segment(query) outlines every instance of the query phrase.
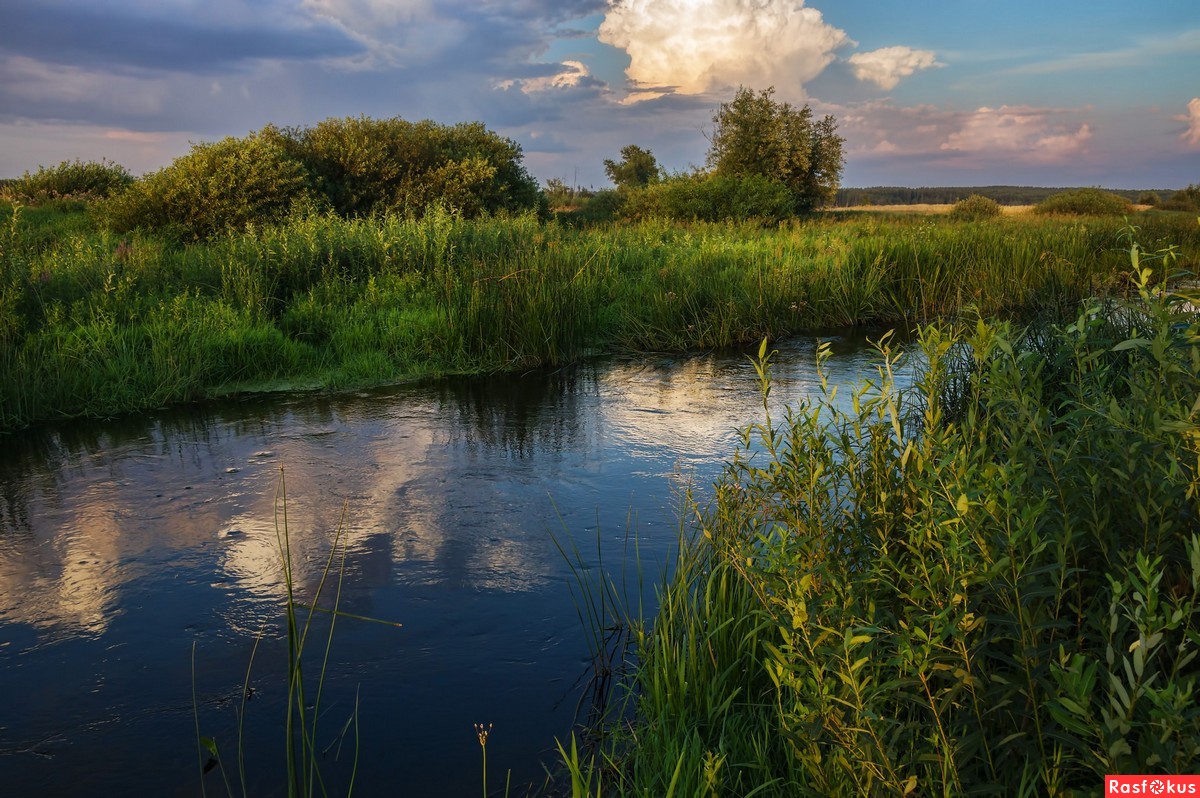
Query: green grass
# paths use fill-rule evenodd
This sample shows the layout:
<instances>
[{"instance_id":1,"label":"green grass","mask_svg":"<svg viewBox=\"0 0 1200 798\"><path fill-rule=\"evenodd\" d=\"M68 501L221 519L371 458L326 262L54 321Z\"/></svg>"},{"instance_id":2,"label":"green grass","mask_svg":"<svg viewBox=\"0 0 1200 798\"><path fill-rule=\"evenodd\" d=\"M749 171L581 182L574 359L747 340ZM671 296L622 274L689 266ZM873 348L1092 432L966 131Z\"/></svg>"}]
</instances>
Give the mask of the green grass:
<instances>
[{"instance_id":1,"label":"green grass","mask_svg":"<svg viewBox=\"0 0 1200 798\"><path fill-rule=\"evenodd\" d=\"M1023 319L1073 306L1081 297L1120 285L1123 220L1010 219L962 223L943 218L819 220L771 229L748 225L643 223L580 229L523 217L465 220L437 210L419 219L388 217L348 220L332 216L297 216L282 224L189 244L137 233L120 237L94 227L81 205L57 209L0 208L0 431L63 417L102 417L280 385L337 388L395 382L423 376L554 366L606 351L656 351L722 347L823 328L856 325L906 325L971 309ZM1148 247L1179 242L1182 268L1195 263L1200 237L1191 219L1156 214L1139 220Z\"/></svg>"},{"instance_id":2,"label":"green grass","mask_svg":"<svg viewBox=\"0 0 1200 798\"><path fill-rule=\"evenodd\" d=\"M773 419L768 412L770 358L765 341L757 362L763 387L762 420L748 428L708 504L691 498L683 525L690 533L651 622L632 621L636 667L621 685L597 749L559 748L575 795L1094 795L1106 773L1187 773L1200 761L1200 711L1193 697L1200 684L1200 446L1200 326L1179 296L1155 286L1133 250L1137 294L1128 300L1089 300L1063 323L941 322L923 328L919 350L926 367L912 390L901 390L892 379L898 354L883 346L880 371L846 402L833 402L832 388Z\"/></svg>"}]
</instances>

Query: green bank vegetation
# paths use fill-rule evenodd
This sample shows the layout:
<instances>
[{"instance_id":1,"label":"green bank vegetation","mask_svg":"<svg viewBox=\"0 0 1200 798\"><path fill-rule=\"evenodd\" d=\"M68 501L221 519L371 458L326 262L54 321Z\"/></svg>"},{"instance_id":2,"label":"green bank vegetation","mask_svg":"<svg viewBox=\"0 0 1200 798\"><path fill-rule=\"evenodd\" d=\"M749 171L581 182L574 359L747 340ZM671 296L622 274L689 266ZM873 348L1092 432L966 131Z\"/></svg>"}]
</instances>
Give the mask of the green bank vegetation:
<instances>
[{"instance_id":1,"label":"green bank vegetation","mask_svg":"<svg viewBox=\"0 0 1200 798\"><path fill-rule=\"evenodd\" d=\"M664 176L648 151L631 145L609 169L620 188L585 198L552 185L574 208L556 218L520 163L520 148L481 127L352 118L200 145L165 169L132 182L118 167L65 163L7 184L0 214L0 431L64 417L107 416L245 391L363 386L433 375L556 366L605 351L716 348L835 327L922 328L919 348L929 367L913 389L894 386L888 365L845 406L825 396L749 428L710 505L690 504L692 529L651 623L626 619L636 649L619 714L596 747L562 746L576 794L702 795L1055 794L1094 792L1104 772L1183 772L1200 760L1200 714L1194 700L1200 551L1197 494L1200 341L1173 283L1152 283L1131 249L1127 202L1088 190L1046 201L1045 213L998 217L993 200L971 196L952 214L908 218L808 213L834 200L842 149L833 121L775 102L770 92L742 91L719 111L708 170ZM1173 270L1195 269L1200 233L1193 214L1154 211L1135 217L1137 240ZM770 133L756 142L740 134L755 125ZM770 356L758 358L766 395Z\"/></svg>"},{"instance_id":2,"label":"green bank vegetation","mask_svg":"<svg viewBox=\"0 0 1200 798\"><path fill-rule=\"evenodd\" d=\"M534 213L469 219L441 208L425 214L345 219L331 212L294 214L276 224L217 234L193 244L153 233L120 234L91 226L83 209L9 207L0 215L0 428L11 429L52 418L112 415L243 391L293 387L345 388L439 374L521 369L562 364L603 351L713 348L829 327L895 325L906 326L973 307L983 314L1029 316L1062 310L1101 290L1122 290L1121 220L999 219L984 224L956 222L945 218L817 220L765 229L755 224L695 223L684 225L658 221L581 228L540 220ZM1142 238L1154 247L1178 242L1186 258L1193 258L1200 236L1185 216L1165 215L1145 219Z\"/></svg>"},{"instance_id":3,"label":"green bank vegetation","mask_svg":"<svg viewBox=\"0 0 1200 798\"><path fill-rule=\"evenodd\" d=\"M758 360L764 399L761 420L743 431L741 447L704 505L688 496L687 538L651 622L608 616L602 622L629 626L636 665L614 692L610 719L590 755L574 740L560 748L576 795L1094 795L1106 773L1192 773L1200 759L1197 648L1200 644L1200 342L1194 312L1137 266L1137 295L1129 301L1092 300L1061 323L939 322L922 328L916 355L927 365L913 387L897 385L892 375L899 355L884 346L879 374L842 402L829 390L772 419L768 409L770 358L765 341Z\"/></svg>"}]
</instances>

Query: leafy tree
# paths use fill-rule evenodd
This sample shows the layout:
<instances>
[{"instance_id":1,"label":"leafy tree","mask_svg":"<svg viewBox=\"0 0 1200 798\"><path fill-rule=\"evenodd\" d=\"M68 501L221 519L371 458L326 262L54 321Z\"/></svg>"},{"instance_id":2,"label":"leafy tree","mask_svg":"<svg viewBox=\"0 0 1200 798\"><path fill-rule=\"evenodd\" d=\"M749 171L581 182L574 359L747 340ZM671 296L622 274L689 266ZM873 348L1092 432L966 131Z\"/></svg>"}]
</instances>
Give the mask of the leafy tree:
<instances>
[{"instance_id":1,"label":"leafy tree","mask_svg":"<svg viewBox=\"0 0 1200 798\"><path fill-rule=\"evenodd\" d=\"M605 172L618 188L632 188L646 186L658 180L660 170L654 155L648 150L632 144L621 148L621 160L617 162L606 158L604 164Z\"/></svg>"},{"instance_id":2,"label":"leafy tree","mask_svg":"<svg viewBox=\"0 0 1200 798\"><path fill-rule=\"evenodd\" d=\"M836 134L836 120L830 115L814 123L811 107L795 108L788 103L775 100L773 87L757 92L741 86L732 101L722 104L713 118L714 128L710 141L708 163L716 176L759 176L781 183L791 191L797 211L804 212L829 204L835 199L844 162L843 147L844 139Z\"/></svg>"}]
</instances>

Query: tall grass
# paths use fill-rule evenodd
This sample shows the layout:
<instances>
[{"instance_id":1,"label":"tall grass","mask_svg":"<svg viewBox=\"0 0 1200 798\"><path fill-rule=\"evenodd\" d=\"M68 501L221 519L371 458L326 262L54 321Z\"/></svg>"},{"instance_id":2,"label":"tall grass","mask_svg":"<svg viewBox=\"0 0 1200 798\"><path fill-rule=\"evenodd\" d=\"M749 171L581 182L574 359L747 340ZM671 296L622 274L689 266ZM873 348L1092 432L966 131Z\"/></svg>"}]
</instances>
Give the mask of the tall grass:
<instances>
[{"instance_id":1,"label":"tall grass","mask_svg":"<svg viewBox=\"0 0 1200 798\"><path fill-rule=\"evenodd\" d=\"M342 617L400 627L396 624L342 611L341 596L346 561L346 510L345 506L326 560L311 596L297 595L288 522L285 473L281 466L275 500L275 529L284 589L284 618L287 646L286 690L282 720L278 727L284 750L282 783L289 798L310 798L317 795L352 794L358 770L358 697L356 692L353 710L337 732L322 731L320 721L329 711L323 704L337 620ZM193 701L202 794L207 794L206 773L214 767L220 772L222 789L227 796L255 794L247 782L245 723L254 660L260 641L256 641L248 664L237 713L237 737L232 747L236 752L236 781L225 766L229 747L223 752L215 738L201 734L200 715L195 694L195 650L193 646ZM353 754L343 785L335 785L321 766L326 754L336 746L339 758L346 736L353 733ZM328 618L328 626L315 622L318 615ZM322 749L322 734L333 741ZM313 646L320 647L314 657Z\"/></svg>"},{"instance_id":2,"label":"tall grass","mask_svg":"<svg viewBox=\"0 0 1200 798\"><path fill-rule=\"evenodd\" d=\"M758 364L764 392L763 420L744 430L741 449L717 484L711 504L692 503L694 540L683 550L652 624L635 627L637 671L624 687L638 719L611 724L599 752L561 749L577 795L1069 795L1095 794L1105 773L1187 773L1200 761L1197 646L1200 642L1200 327L1179 296L1151 284L1134 248L1136 298L1126 301L1091 301L1069 322L1017 328L1003 322L938 323L923 328L919 349L928 367L911 391L898 389L892 375L897 354L884 347L878 374L839 404L832 388L775 419L767 411L770 359L764 343Z\"/></svg>"},{"instance_id":3,"label":"tall grass","mask_svg":"<svg viewBox=\"0 0 1200 798\"><path fill-rule=\"evenodd\" d=\"M10 207L0 218L0 430L58 417L105 416L247 390L358 386L447 373L522 369L566 363L601 351L709 349L832 326L906 324L974 308L985 314L1030 315L1067 306L1118 281L1122 223L1109 220L1007 219L965 224L942 219L821 221L768 230L755 226L646 223L584 229L541 223L533 216L466 220L437 209L419 219L393 216L348 220L334 216L298 215L281 224L188 245L146 235L82 231L43 213ZM1146 217L1142 234L1148 244L1178 240L1184 268L1195 261L1200 234L1176 217Z\"/></svg>"}]
</instances>

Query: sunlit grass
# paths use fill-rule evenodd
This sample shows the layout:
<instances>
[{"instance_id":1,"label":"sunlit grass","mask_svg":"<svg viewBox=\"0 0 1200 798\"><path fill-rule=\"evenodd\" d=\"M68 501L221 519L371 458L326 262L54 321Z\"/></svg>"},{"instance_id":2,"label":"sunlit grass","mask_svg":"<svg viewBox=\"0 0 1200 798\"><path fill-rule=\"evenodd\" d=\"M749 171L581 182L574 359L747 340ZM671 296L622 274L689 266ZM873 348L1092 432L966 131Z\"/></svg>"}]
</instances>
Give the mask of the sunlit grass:
<instances>
[{"instance_id":1,"label":"sunlit grass","mask_svg":"<svg viewBox=\"0 0 1200 798\"><path fill-rule=\"evenodd\" d=\"M824 218L765 230L753 225L679 225L656 222L579 229L526 217L462 220L437 210L417 219L394 217L348 220L330 216L297 217L285 224L188 245L136 234L119 237L82 226L83 210L54 215L9 207L0 219L0 430L58 417L105 416L278 385L338 388L387 383L432 375L524 369L568 363L607 350L658 351L723 347L830 327L904 325L972 310L1021 318L1070 307L1084 296L1120 288L1122 220L1072 220L1026 217L960 224L938 216ZM1193 221L1160 214L1140 220L1147 247L1179 242L1183 268L1191 267L1200 239Z\"/></svg>"},{"instance_id":2,"label":"sunlit grass","mask_svg":"<svg viewBox=\"0 0 1200 798\"><path fill-rule=\"evenodd\" d=\"M892 378L898 353L882 348L880 371L846 402L835 402L830 386L776 418L769 413L770 353L764 341L757 363L764 396L761 421L748 427L709 504L692 499L682 524L690 533L652 619L631 618L637 668L619 687L598 748L581 750L575 740L559 749L573 795L1073 795L1094 793L1106 773L1181 773L1200 762L1200 712L1193 699L1200 680L1195 645L1200 636L1200 430L1200 328L1185 296L1162 290L1134 249L1136 297L1087 301L1061 323L1040 320L1025 328L978 319L925 326L916 355L928 365L912 390L901 390Z\"/></svg>"}]
</instances>

